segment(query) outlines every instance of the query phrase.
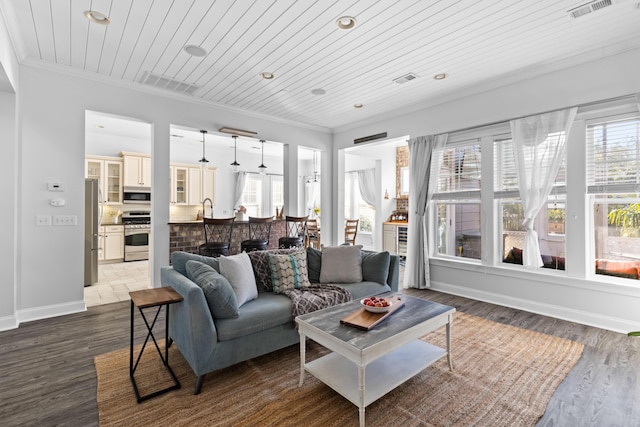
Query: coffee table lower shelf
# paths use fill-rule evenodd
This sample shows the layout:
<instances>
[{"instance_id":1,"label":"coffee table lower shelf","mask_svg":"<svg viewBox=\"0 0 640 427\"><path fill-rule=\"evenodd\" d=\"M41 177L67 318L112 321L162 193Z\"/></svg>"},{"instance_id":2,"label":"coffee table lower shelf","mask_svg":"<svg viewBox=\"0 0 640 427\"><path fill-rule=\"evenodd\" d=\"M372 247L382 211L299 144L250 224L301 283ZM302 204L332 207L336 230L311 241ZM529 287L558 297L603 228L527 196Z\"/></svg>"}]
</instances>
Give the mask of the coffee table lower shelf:
<instances>
[{"instance_id":1,"label":"coffee table lower shelf","mask_svg":"<svg viewBox=\"0 0 640 427\"><path fill-rule=\"evenodd\" d=\"M354 404L359 407L365 407L414 376L447 354L446 350L420 340L415 340L371 362L365 367L364 384L364 398L361 406L361 399L357 365L348 359L334 352L305 364L303 368Z\"/></svg>"}]
</instances>

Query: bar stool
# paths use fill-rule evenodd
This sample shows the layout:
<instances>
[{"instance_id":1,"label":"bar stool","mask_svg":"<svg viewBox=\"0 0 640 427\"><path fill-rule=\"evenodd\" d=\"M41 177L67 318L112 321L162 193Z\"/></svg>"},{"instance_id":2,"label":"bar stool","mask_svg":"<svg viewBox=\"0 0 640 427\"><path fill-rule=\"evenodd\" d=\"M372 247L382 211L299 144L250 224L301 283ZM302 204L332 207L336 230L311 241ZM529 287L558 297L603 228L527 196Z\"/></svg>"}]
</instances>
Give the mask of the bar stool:
<instances>
[{"instance_id":1,"label":"bar stool","mask_svg":"<svg viewBox=\"0 0 640 427\"><path fill-rule=\"evenodd\" d=\"M199 246L199 254L212 257L218 257L222 255L229 256L232 233L235 217L230 218L203 218L203 222L205 234L205 243Z\"/></svg>"},{"instance_id":2,"label":"bar stool","mask_svg":"<svg viewBox=\"0 0 640 427\"><path fill-rule=\"evenodd\" d=\"M286 216L286 236L279 238L279 248L303 247L306 234L306 223L309 216L299 217Z\"/></svg>"},{"instance_id":3,"label":"bar stool","mask_svg":"<svg viewBox=\"0 0 640 427\"><path fill-rule=\"evenodd\" d=\"M249 217L249 239L241 242L241 251L248 252L259 250L267 250L269 244L271 227L273 218L271 217L265 218Z\"/></svg>"}]
</instances>

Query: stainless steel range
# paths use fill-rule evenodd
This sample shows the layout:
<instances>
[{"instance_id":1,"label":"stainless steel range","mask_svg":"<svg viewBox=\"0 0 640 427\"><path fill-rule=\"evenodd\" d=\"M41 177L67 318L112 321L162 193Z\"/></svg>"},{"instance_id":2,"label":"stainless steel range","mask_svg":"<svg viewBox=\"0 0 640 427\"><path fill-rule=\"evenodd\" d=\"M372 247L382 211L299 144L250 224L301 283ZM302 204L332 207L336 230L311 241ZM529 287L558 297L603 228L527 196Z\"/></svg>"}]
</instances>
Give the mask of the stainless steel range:
<instances>
[{"instance_id":1,"label":"stainless steel range","mask_svg":"<svg viewBox=\"0 0 640 427\"><path fill-rule=\"evenodd\" d=\"M132 211L123 213L122 220L124 227L124 232L125 236L124 243L124 261L148 260L149 256L149 247L151 228L151 219L149 211Z\"/></svg>"}]
</instances>

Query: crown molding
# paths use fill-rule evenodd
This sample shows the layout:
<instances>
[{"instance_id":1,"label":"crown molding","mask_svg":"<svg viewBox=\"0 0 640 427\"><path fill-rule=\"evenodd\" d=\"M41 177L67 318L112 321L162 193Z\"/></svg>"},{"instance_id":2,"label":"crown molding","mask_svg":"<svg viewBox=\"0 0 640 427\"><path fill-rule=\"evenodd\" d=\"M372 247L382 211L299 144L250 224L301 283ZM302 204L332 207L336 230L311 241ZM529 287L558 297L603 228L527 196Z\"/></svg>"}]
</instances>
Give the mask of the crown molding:
<instances>
[{"instance_id":1,"label":"crown molding","mask_svg":"<svg viewBox=\"0 0 640 427\"><path fill-rule=\"evenodd\" d=\"M162 89L143 85L139 83L123 80L118 80L98 73L81 70L64 65L51 63L28 57L19 63L24 66L65 75L72 77L135 91L146 93L184 102L206 107L219 109L224 111L258 119L274 122L327 134L332 134L334 130L324 127L290 120L225 105L182 94L175 93Z\"/></svg>"}]
</instances>

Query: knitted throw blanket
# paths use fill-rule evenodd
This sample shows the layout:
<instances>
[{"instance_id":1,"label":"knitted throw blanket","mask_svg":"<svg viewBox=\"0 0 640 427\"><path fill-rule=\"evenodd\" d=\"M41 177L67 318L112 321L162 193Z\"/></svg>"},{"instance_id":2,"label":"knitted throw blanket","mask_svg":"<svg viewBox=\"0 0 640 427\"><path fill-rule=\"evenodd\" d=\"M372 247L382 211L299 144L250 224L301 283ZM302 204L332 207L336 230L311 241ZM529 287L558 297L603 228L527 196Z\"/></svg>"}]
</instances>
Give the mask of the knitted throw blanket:
<instances>
[{"instance_id":1,"label":"knitted throw blanket","mask_svg":"<svg viewBox=\"0 0 640 427\"><path fill-rule=\"evenodd\" d=\"M307 287L302 287L298 289L288 289L282 292L292 300L293 306L293 317L350 301L352 298L349 291L339 286L327 284L313 284Z\"/></svg>"}]
</instances>

